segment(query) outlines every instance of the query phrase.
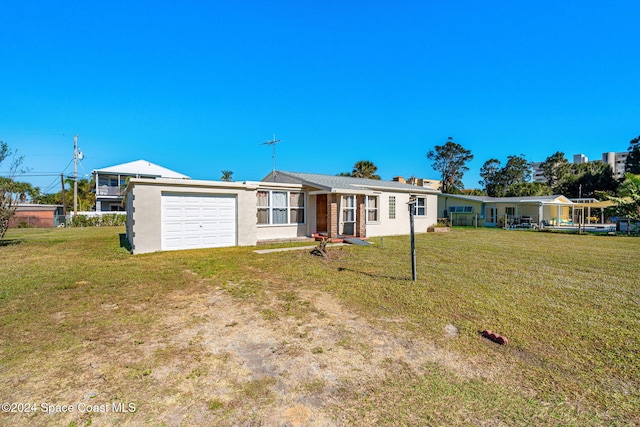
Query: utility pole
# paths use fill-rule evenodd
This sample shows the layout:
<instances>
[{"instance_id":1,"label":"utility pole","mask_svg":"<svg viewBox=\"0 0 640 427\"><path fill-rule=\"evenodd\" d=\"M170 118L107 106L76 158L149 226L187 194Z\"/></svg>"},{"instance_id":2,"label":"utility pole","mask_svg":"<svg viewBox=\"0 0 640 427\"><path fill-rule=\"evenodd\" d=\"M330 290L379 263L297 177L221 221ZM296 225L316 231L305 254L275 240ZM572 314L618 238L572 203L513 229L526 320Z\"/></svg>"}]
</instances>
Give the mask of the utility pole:
<instances>
[{"instance_id":1,"label":"utility pole","mask_svg":"<svg viewBox=\"0 0 640 427\"><path fill-rule=\"evenodd\" d=\"M67 207L66 209L66 199L64 177L63 173L61 173L60 176L61 180L62 192L62 196L63 214L66 222Z\"/></svg>"},{"instance_id":2,"label":"utility pole","mask_svg":"<svg viewBox=\"0 0 640 427\"><path fill-rule=\"evenodd\" d=\"M280 142L280 140L277 140L275 134L273 134L273 139L269 141L264 142L262 145L268 145L272 146L272 150L273 168L272 172L275 174L276 168L276 144Z\"/></svg>"},{"instance_id":3,"label":"utility pole","mask_svg":"<svg viewBox=\"0 0 640 427\"><path fill-rule=\"evenodd\" d=\"M74 195L73 199L74 215L74 219L77 215L77 172L78 150L77 143L78 139L78 135L75 135L74 138Z\"/></svg>"}]
</instances>

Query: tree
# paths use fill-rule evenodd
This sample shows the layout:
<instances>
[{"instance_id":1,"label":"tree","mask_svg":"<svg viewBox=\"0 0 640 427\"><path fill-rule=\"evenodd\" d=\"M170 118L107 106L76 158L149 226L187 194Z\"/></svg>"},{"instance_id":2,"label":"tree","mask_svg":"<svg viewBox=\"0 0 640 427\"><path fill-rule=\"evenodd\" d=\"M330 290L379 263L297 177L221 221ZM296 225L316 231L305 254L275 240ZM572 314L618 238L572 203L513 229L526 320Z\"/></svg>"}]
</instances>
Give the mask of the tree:
<instances>
[{"instance_id":1,"label":"tree","mask_svg":"<svg viewBox=\"0 0 640 427\"><path fill-rule=\"evenodd\" d=\"M540 196L551 195L552 193L551 189L545 183L537 182L523 182L514 184L507 188L505 192L505 197L515 197L536 196Z\"/></svg>"},{"instance_id":2,"label":"tree","mask_svg":"<svg viewBox=\"0 0 640 427\"><path fill-rule=\"evenodd\" d=\"M220 179L222 181L228 182L232 181L232 179L233 171L227 170L223 170L221 171L222 175Z\"/></svg>"},{"instance_id":3,"label":"tree","mask_svg":"<svg viewBox=\"0 0 640 427\"><path fill-rule=\"evenodd\" d=\"M558 151L545 159L540 165L540 169L542 170L543 174L547 181L547 185L554 191L559 182L561 182L566 179L567 175L572 173L571 170L571 165L565 157L564 153Z\"/></svg>"},{"instance_id":4,"label":"tree","mask_svg":"<svg viewBox=\"0 0 640 427\"><path fill-rule=\"evenodd\" d=\"M377 168L373 162L366 160L362 160L355 163L352 172L343 172L337 175L340 176L347 176L359 178L365 178L369 179L380 180L380 176L376 174Z\"/></svg>"},{"instance_id":5,"label":"tree","mask_svg":"<svg viewBox=\"0 0 640 427\"><path fill-rule=\"evenodd\" d=\"M481 169L480 175L483 179L480 182L489 196L496 197L504 197L508 195L521 196L527 194L519 194L522 192L528 193L532 191L540 191L540 188L527 188L526 184L531 180L531 164L522 156L510 155L504 167L501 167L501 162L494 158L487 160Z\"/></svg>"},{"instance_id":6,"label":"tree","mask_svg":"<svg viewBox=\"0 0 640 427\"><path fill-rule=\"evenodd\" d=\"M553 188L554 194L561 194L571 198L586 198L597 197L597 193L604 192L614 195L620 183L614 178L611 166L601 161L594 161L586 163L570 165L570 172L564 175L556 184Z\"/></svg>"},{"instance_id":7,"label":"tree","mask_svg":"<svg viewBox=\"0 0 640 427\"><path fill-rule=\"evenodd\" d=\"M466 190L462 190L461 193L462 194L470 196L486 196L488 195L486 191L479 189L464 189Z\"/></svg>"},{"instance_id":8,"label":"tree","mask_svg":"<svg viewBox=\"0 0 640 427\"><path fill-rule=\"evenodd\" d=\"M573 165L574 173L577 178L574 182L568 189L568 193L572 198L596 197L596 192L606 192L610 194L615 194L619 186L619 182L614 178L612 169L610 165L601 161L595 161L588 163Z\"/></svg>"},{"instance_id":9,"label":"tree","mask_svg":"<svg viewBox=\"0 0 640 427\"><path fill-rule=\"evenodd\" d=\"M90 211L96 203L96 196L93 190L95 187L95 182L93 177L91 180L83 179L78 179L77 183L78 207L78 211ZM74 184L74 179L72 178L65 179L65 183L69 185L69 189L65 193L66 203L67 207L72 207L74 203L73 204L74 190L73 192Z\"/></svg>"},{"instance_id":10,"label":"tree","mask_svg":"<svg viewBox=\"0 0 640 427\"><path fill-rule=\"evenodd\" d=\"M440 172L441 180L441 191L444 193L456 193L463 189L462 178L464 174L469 169L464 165L474 158L470 151L465 149L459 144L454 142L452 137L449 137L446 143L439 146L437 145L427 153L427 158L433 161L432 166L434 170Z\"/></svg>"},{"instance_id":11,"label":"tree","mask_svg":"<svg viewBox=\"0 0 640 427\"><path fill-rule=\"evenodd\" d=\"M39 193L39 189L32 187L30 183L19 182L14 179L21 171L20 169L23 162L23 156L17 157L15 151L10 149L6 142L0 141L0 165L7 159L12 158L7 177L0 177L0 239L4 238L4 236L8 228L9 222L15 215L18 203L26 202L28 197L34 196Z\"/></svg>"},{"instance_id":12,"label":"tree","mask_svg":"<svg viewBox=\"0 0 640 427\"><path fill-rule=\"evenodd\" d=\"M640 175L625 173L625 179L618 189L618 196L612 196L606 193L599 193L603 198L615 202L617 206L617 213L634 220L640 220Z\"/></svg>"},{"instance_id":13,"label":"tree","mask_svg":"<svg viewBox=\"0 0 640 427\"><path fill-rule=\"evenodd\" d=\"M483 186L484 190L487 194L487 195L495 197L496 194L502 193L504 189L497 187L500 185L498 175L501 168L501 163L498 159L492 158L485 162L480 171L480 175L482 178L482 180L478 182Z\"/></svg>"},{"instance_id":14,"label":"tree","mask_svg":"<svg viewBox=\"0 0 640 427\"><path fill-rule=\"evenodd\" d=\"M625 171L629 173L636 174L640 174L640 135L630 141L630 145L628 149L629 153L626 160L625 167Z\"/></svg>"},{"instance_id":15,"label":"tree","mask_svg":"<svg viewBox=\"0 0 640 427\"><path fill-rule=\"evenodd\" d=\"M507 187L516 184L528 182L531 180L531 163L526 160L524 155L517 156L513 155L508 156L508 160L505 166L501 172L503 176L502 178Z\"/></svg>"},{"instance_id":16,"label":"tree","mask_svg":"<svg viewBox=\"0 0 640 427\"><path fill-rule=\"evenodd\" d=\"M32 199L32 203L43 204L62 204L62 199L61 192L53 193L48 193L44 194L39 192Z\"/></svg>"}]
</instances>

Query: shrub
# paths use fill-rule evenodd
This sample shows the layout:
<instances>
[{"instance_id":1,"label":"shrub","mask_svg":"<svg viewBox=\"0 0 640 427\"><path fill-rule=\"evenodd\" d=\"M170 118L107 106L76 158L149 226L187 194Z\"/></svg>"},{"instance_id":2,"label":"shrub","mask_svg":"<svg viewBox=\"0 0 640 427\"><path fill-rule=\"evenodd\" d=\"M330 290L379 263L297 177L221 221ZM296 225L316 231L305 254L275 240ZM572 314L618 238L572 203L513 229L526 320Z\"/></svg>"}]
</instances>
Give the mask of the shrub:
<instances>
[{"instance_id":1,"label":"shrub","mask_svg":"<svg viewBox=\"0 0 640 427\"><path fill-rule=\"evenodd\" d=\"M68 223L69 227L87 227L114 226L118 226L125 225L126 221L126 214L120 213L115 213L113 214L107 214L99 216L95 216L79 215L72 217Z\"/></svg>"}]
</instances>

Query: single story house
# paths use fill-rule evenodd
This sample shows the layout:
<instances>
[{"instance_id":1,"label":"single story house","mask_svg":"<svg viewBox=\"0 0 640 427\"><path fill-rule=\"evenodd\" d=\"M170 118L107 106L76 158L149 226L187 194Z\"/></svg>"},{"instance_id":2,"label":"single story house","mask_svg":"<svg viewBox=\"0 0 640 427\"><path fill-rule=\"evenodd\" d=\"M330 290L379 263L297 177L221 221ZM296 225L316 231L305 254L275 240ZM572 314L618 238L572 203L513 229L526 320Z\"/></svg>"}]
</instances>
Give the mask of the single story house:
<instances>
[{"instance_id":1,"label":"single story house","mask_svg":"<svg viewBox=\"0 0 640 427\"><path fill-rule=\"evenodd\" d=\"M501 227L505 225L526 224L539 226L544 224L553 225L567 223L571 221L574 203L564 196L560 195L540 196L506 197L474 196L459 194L439 194L438 199L438 211L439 217L449 219L453 225L470 226L475 225L489 227Z\"/></svg>"},{"instance_id":2,"label":"single story house","mask_svg":"<svg viewBox=\"0 0 640 427\"><path fill-rule=\"evenodd\" d=\"M21 203L17 205L14 217L9 220L9 227L23 227L46 228L52 228L64 224L63 205L57 205L43 204Z\"/></svg>"},{"instance_id":3,"label":"single story house","mask_svg":"<svg viewBox=\"0 0 640 427\"><path fill-rule=\"evenodd\" d=\"M251 246L263 241L284 240L321 235L333 238L343 235L364 237L408 234L410 230L408 201L415 199L415 228L417 232L426 232L427 228L437 222L437 199L439 192L430 188L398 182L315 174L274 171L259 182L234 182L158 179L131 179L126 189L127 237L133 253L230 246Z\"/></svg>"},{"instance_id":4,"label":"single story house","mask_svg":"<svg viewBox=\"0 0 640 427\"><path fill-rule=\"evenodd\" d=\"M136 178L146 178L155 179L160 178L183 179L190 179L190 177L142 159L91 171L94 176L96 200L96 205L95 210L98 212L105 212L124 211L123 202L124 191L126 187L127 179Z\"/></svg>"}]
</instances>

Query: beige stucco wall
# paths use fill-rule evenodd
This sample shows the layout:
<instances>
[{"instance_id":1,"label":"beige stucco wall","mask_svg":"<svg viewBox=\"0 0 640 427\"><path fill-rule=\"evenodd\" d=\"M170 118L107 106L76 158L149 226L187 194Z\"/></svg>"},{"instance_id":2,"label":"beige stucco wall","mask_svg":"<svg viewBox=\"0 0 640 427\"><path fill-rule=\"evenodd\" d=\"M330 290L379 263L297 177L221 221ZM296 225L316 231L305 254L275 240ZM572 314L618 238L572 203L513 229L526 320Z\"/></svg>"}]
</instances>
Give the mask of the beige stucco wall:
<instances>
[{"instance_id":1,"label":"beige stucco wall","mask_svg":"<svg viewBox=\"0 0 640 427\"><path fill-rule=\"evenodd\" d=\"M295 224L293 225L257 225L257 241L284 239L294 239L294 238L307 236L307 224Z\"/></svg>"},{"instance_id":2,"label":"beige stucco wall","mask_svg":"<svg viewBox=\"0 0 640 427\"><path fill-rule=\"evenodd\" d=\"M370 237L409 234L410 230L410 220L408 204L410 197L410 193L394 192L383 192L378 194L380 202L379 221L375 222L367 223L367 236ZM437 195L433 194L420 194L419 197L426 197L426 216L415 216L414 221L415 233L421 233L426 232L428 227L434 225L437 221ZM389 196L395 196L396 200L396 215L395 219L389 219Z\"/></svg>"},{"instance_id":3,"label":"beige stucco wall","mask_svg":"<svg viewBox=\"0 0 640 427\"><path fill-rule=\"evenodd\" d=\"M242 183L229 183L214 181L155 179L131 179L127 191L127 238L134 254L162 251L162 194L180 194L234 195L236 199L237 231L237 245L242 246L256 245L259 241L275 239L287 239L310 235L316 231L316 196L310 194L298 184L263 183L252 182ZM257 200L256 193L258 189L305 191L306 197L305 223L294 225L257 225ZM379 199L379 221L366 224L368 237L408 234L410 230L409 213L407 205L411 194L403 192L375 192ZM417 233L426 232L427 228L437 222L437 194L420 194L419 197L426 197L426 216L415 216L415 229ZM389 195L396 196L396 219L389 219ZM342 215L342 208L337 211Z\"/></svg>"},{"instance_id":4,"label":"beige stucco wall","mask_svg":"<svg viewBox=\"0 0 640 427\"><path fill-rule=\"evenodd\" d=\"M236 233L237 245L242 246L255 245L257 241L256 222L256 199L255 186L238 183L228 183L213 181L175 180L160 179L154 180L131 180L128 189L128 195L127 212L130 223L127 227L127 238L131 244L133 253L137 254L160 251L162 246L161 202L163 193L180 194L234 195L236 199L237 228Z\"/></svg>"},{"instance_id":5,"label":"beige stucco wall","mask_svg":"<svg viewBox=\"0 0 640 427\"><path fill-rule=\"evenodd\" d=\"M486 214L482 209L482 202L473 200L464 199L453 197L448 194L442 194L438 196L438 207L437 212L438 218L444 218L445 209L447 212L447 218L452 220L454 225L470 226L475 225L476 217L477 214L478 226L484 226L485 221L484 216ZM449 212L449 208L453 206L472 206L472 212L468 213L456 213L452 215Z\"/></svg>"},{"instance_id":6,"label":"beige stucco wall","mask_svg":"<svg viewBox=\"0 0 640 427\"><path fill-rule=\"evenodd\" d=\"M570 220L571 212L571 208L566 206L544 206L544 217L549 221L553 221L557 218L559 218L566 221Z\"/></svg>"}]
</instances>

